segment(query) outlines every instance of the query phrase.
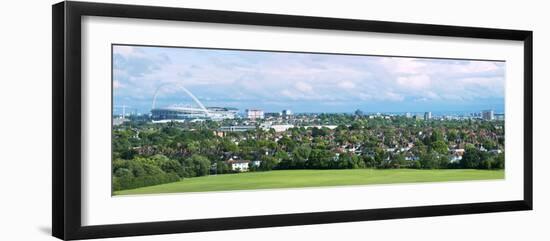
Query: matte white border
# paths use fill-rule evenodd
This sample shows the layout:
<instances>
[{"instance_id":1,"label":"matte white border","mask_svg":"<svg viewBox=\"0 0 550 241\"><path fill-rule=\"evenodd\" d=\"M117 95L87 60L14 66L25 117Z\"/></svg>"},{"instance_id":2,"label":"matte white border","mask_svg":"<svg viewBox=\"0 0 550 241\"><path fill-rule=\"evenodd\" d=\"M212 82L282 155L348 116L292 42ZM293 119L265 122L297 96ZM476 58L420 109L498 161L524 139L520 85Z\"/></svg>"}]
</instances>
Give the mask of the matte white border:
<instances>
[{"instance_id":1,"label":"matte white border","mask_svg":"<svg viewBox=\"0 0 550 241\"><path fill-rule=\"evenodd\" d=\"M362 209L515 200L523 200L523 43L518 41L509 41L369 33L342 31L198 23L175 21L143 20L119 18L83 17L82 22L82 171L82 226L92 225L209 218ZM479 59L497 59L506 61L506 180L357 186L222 192L111 197L111 61L111 43L249 49L389 55Z\"/></svg>"}]
</instances>

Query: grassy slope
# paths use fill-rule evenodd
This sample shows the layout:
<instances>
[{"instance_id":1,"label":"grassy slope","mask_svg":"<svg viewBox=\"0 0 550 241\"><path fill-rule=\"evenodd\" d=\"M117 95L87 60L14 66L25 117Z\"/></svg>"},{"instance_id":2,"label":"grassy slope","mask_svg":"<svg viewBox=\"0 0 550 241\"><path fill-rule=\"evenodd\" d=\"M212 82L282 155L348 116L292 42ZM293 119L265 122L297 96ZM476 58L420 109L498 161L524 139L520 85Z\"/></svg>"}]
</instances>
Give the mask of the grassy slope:
<instances>
[{"instance_id":1,"label":"grassy slope","mask_svg":"<svg viewBox=\"0 0 550 241\"><path fill-rule=\"evenodd\" d=\"M487 170L468 170L464 169L460 170L425 170L403 169L387 169L383 170L369 169L348 169L346 170L292 170L231 174L212 176L208 176L185 179L179 182L171 183L116 192L114 195L190 192L222 191L279 188L314 187L325 186L356 185L402 183L451 181L474 180L501 179L504 178L504 170L495 171Z\"/></svg>"}]
</instances>

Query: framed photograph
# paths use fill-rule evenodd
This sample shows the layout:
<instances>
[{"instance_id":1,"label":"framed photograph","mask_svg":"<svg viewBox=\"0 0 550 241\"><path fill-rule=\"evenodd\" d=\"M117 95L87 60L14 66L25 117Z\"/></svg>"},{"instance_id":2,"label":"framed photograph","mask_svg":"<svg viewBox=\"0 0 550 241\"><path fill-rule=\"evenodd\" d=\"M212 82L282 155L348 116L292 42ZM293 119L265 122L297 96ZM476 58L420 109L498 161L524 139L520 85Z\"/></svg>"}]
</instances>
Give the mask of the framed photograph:
<instances>
[{"instance_id":1,"label":"framed photograph","mask_svg":"<svg viewBox=\"0 0 550 241\"><path fill-rule=\"evenodd\" d=\"M207 231L480 213L532 210L532 32L528 31L238 12L66 1L53 5L53 235L61 239L78 239Z\"/></svg>"}]
</instances>

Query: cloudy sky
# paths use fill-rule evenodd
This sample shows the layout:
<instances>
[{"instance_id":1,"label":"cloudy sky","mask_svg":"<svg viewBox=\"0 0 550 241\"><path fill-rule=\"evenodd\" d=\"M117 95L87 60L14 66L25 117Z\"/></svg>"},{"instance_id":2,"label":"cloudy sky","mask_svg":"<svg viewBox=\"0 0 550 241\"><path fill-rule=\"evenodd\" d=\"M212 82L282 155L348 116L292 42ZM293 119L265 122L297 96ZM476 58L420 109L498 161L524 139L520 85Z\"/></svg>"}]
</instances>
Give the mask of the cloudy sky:
<instances>
[{"instance_id":1,"label":"cloudy sky","mask_svg":"<svg viewBox=\"0 0 550 241\"><path fill-rule=\"evenodd\" d=\"M493 109L497 112L504 112L505 62L389 57L272 52L178 48L142 47L115 45L113 49L113 90L115 107L124 105L143 113L149 113L154 92L159 89L157 106L178 105L197 106L181 87L185 88L195 95L205 106L216 106L235 107L240 109L259 108L272 112L290 109L296 112L352 112L358 109L368 112L467 112Z\"/></svg>"}]
</instances>

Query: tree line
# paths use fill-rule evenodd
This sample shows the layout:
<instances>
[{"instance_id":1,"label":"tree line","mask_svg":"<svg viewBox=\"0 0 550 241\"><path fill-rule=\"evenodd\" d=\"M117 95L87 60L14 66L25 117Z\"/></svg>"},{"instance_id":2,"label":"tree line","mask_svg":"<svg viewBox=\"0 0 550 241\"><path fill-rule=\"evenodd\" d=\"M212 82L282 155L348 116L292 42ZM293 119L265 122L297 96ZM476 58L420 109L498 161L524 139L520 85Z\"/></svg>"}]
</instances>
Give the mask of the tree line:
<instances>
[{"instance_id":1,"label":"tree line","mask_svg":"<svg viewBox=\"0 0 550 241\"><path fill-rule=\"evenodd\" d=\"M250 171L261 171L295 169L345 169L368 168L405 168L428 169L456 168L499 169L504 168L504 133L503 122L463 121L445 121L423 122L402 118L386 119L369 119L351 116L323 114L313 122L320 123L351 123L347 125L341 124L335 129L294 127L280 134L272 130L257 129L245 132L230 132L222 137L215 135L214 131L223 123L208 121L200 123L176 123L154 124L143 121L130 121L113 129L113 139L112 186L114 191L173 182L186 178L217 174L234 173L226 161L234 157L245 160L260 160L260 166L249 165ZM464 146L465 151L461 161L452 161L449 149L454 146ZM413 147L404 151L387 151L392 147L406 147L408 143L413 143ZM359 146L357 151L338 150L342 146ZM482 151L480 147L503 151L497 152Z\"/></svg>"}]
</instances>

